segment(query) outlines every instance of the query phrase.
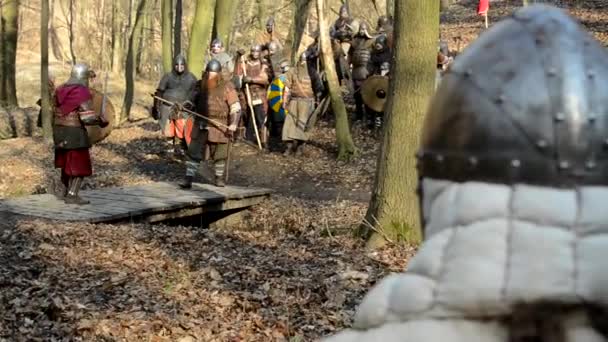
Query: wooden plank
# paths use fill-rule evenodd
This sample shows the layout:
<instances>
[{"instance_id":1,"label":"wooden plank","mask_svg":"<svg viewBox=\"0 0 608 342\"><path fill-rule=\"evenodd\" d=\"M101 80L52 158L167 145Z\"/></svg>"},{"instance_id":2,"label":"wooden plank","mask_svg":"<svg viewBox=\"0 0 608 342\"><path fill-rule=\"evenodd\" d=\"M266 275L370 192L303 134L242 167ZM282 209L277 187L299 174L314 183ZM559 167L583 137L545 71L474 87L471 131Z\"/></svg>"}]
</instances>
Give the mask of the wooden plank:
<instances>
[{"instance_id":1,"label":"wooden plank","mask_svg":"<svg viewBox=\"0 0 608 342\"><path fill-rule=\"evenodd\" d=\"M0 211L4 211L17 214L65 221L102 222L130 219L138 220L148 217L153 221L167 217L181 217L199 213L218 211L246 207L259 203L271 193L266 189L235 187L231 186L219 188L208 184L194 184L193 188L189 190L179 189L176 184L160 182L126 187L106 188L81 192L81 196L92 202L87 206L68 205L51 194L35 195L0 201Z\"/></svg>"}]
</instances>

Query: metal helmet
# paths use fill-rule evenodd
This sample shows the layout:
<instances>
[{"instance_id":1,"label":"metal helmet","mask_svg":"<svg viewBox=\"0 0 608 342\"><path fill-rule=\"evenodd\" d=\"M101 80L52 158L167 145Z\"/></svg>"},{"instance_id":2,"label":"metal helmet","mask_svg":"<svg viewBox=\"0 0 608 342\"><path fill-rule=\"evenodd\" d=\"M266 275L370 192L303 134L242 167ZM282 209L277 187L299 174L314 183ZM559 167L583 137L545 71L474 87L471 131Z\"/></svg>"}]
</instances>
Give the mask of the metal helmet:
<instances>
[{"instance_id":1,"label":"metal helmet","mask_svg":"<svg viewBox=\"0 0 608 342\"><path fill-rule=\"evenodd\" d=\"M251 46L250 51L251 56L255 59L259 58L261 53L262 49L261 45L257 44L255 44Z\"/></svg>"},{"instance_id":2,"label":"metal helmet","mask_svg":"<svg viewBox=\"0 0 608 342\"><path fill-rule=\"evenodd\" d=\"M75 63L71 70L70 77L66 83L67 84L78 84L83 85L89 87L89 80L91 76L91 70L88 64L84 63Z\"/></svg>"},{"instance_id":3,"label":"metal helmet","mask_svg":"<svg viewBox=\"0 0 608 342\"><path fill-rule=\"evenodd\" d=\"M274 28L275 24L275 20L274 17L269 17L266 23L266 28L268 32L272 32Z\"/></svg>"},{"instance_id":4,"label":"metal helmet","mask_svg":"<svg viewBox=\"0 0 608 342\"><path fill-rule=\"evenodd\" d=\"M178 73L182 73L186 71L187 69L187 65L186 58L183 54L179 53L174 59L173 63L174 71L176 71ZM184 71L180 72L176 70L176 69L178 65L180 65L184 66Z\"/></svg>"},{"instance_id":5,"label":"metal helmet","mask_svg":"<svg viewBox=\"0 0 608 342\"><path fill-rule=\"evenodd\" d=\"M382 31L386 28L391 25L391 22L389 18L385 15L382 15L378 18L377 23L377 29L378 31Z\"/></svg>"},{"instance_id":6,"label":"metal helmet","mask_svg":"<svg viewBox=\"0 0 608 342\"><path fill-rule=\"evenodd\" d=\"M347 3L344 3L340 8L339 12L339 16L342 18L346 18L350 17L350 15L349 8Z\"/></svg>"},{"instance_id":7,"label":"metal helmet","mask_svg":"<svg viewBox=\"0 0 608 342\"><path fill-rule=\"evenodd\" d=\"M388 47L388 43L387 36L384 34L382 34L377 37L376 38L374 44L374 49L379 50L383 50Z\"/></svg>"},{"instance_id":8,"label":"metal helmet","mask_svg":"<svg viewBox=\"0 0 608 342\"><path fill-rule=\"evenodd\" d=\"M572 18L559 9L545 5L534 5L519 10L512 16L485 32L458 57L445 75L430 106L423 129L421 147L417 155L419 175L424 178L444 179L457 182L476 181L504 184L520 183L561 188L570 188L582 185L608 185L608 95L604 90L608 85L608 52Z\"/></svg>"},{"instance_id":9,"label":"metal helmet","mask_svg":"<svg viewBox=\"0 0 608 342\"><path fill-rule=\"evenodd\" d=\"M207 64L205 70L206 72L210 72L221 73L222 69L222 65L221 64L218 60L215 59L211 59Z\"/></svg>"},{"instance_id":10,"label":"metal helmet","mask_svg":"<svg viewBox=\"0 0 608 342\"><path fill-rule=\"evenodd\" d=\"M369 33L369 27L367 23L363 21L359 24L359 29L357 35L358 36L360 37L373 38Z\"/></svg>"},{"instance_id":11,"label":"metal helmet","mask_svg":"<svg viewBox=\"0 0 608 342\"><path fill-rule=\"evenodd\" d=\"M221 48L223 47L223 44L220 38L216 38L214 39L213 39L210 45L210 48L218 47Z\"/></svg>"},{"instance_id":12,"label":"metal helmet","mask_svg":"<svg viewBox=\"0 0 608 342\"><path fill-rule=\"evenodd\" d=\"M267 48L270 55L271 53L271 55L277 52L279 48L278 45L275 41L272 41L268 43Z\"/></svg>"}]
</instances>

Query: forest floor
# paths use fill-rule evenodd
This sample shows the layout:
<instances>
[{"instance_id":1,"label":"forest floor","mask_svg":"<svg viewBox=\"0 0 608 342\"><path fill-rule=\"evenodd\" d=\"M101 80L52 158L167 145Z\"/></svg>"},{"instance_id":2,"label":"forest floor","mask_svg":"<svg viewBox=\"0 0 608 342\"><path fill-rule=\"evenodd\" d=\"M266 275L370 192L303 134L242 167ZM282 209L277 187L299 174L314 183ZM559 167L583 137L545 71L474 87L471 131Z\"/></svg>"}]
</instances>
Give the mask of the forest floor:
<instances>
[{"instance_id":1,"label":"forest floor","mask_svg":"<svg viewBox=\"0 0 608 342\"><path fill-rule=\"evenodd\" d=\"M309 341L343 328L351 323L356 307L367 290L388 273L402 271L415 250L414 246L392 245L375 252L365 251L363 242L353 236L352 231L363 219L370 196L379 144L364 128L352 128L361 157L348 164L336 162L335 131L327 122L321 122L302 157L284 157L278 153L260 154L245 145L237 146L231 171L231 183L272 188L275 192L272 198L252 209L240 226L225 230L204 230L197 227L154 224L97 225L64 223L0 214L0 341ZM161 181L179 181L184 173L184 161L165 152L170 145L159 136L157 123L146 117L147 93L154 88L153 82L139 81L134 122L126 124L93 148L95 175L86 181L86 189ZM59 176L51 166L51 150L39 137L0 141L0 198L47 192L50 178ZM455 50L460 39L462 48L482 31L483 22L475 14L475 1L461 1L444 14L443 35ZM599 39L606 40L607 6L598 0L586 0L571 9ZM520 1L492 1L491 22L510 13ZM28 94L26 90L37 87L34 79L23 76L20 80L20 102L34 104L35 92ZM114 106L120 108L121 77L111 79Z\"/></svg>"}]
</instances>

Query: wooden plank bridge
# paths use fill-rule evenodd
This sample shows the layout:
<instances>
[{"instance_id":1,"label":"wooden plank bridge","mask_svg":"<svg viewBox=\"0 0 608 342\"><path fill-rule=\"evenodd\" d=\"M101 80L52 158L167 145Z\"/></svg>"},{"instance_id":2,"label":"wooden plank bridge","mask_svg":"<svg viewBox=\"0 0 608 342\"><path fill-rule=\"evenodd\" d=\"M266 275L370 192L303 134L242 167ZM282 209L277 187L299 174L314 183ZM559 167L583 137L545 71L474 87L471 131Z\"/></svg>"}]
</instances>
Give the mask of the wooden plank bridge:
<instances>
[{"instance_id":1,"label":"wooden plank bridge","mask_svg":"<svg viewBox=\"0 0 608 342\"><path fill-rule=\"evenodd\" d=\"M266 189L230 186L224 187L216 187L211 185L194 183L192 189L186 190L179 189L176 184L161 182L132 186L105 188L80 192L81 197L92 202L87 205L68 205L51 194L33 195L0 201L0 210L14 214L64 221L96 223L109 222L157 222L201 215L210 217L211 222L248 208L259 203L270 195L271 191Z\"/></svg>"}]
</instances>

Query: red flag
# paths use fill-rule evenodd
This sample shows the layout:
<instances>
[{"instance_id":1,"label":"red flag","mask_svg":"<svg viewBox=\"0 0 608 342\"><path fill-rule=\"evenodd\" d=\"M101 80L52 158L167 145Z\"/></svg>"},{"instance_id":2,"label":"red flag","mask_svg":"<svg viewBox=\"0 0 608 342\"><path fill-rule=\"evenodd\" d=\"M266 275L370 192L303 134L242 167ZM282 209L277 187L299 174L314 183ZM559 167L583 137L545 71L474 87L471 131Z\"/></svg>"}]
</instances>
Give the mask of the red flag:
<instances>
[{"instance_id":1,"label":"red flag","mask_svg":"<svg viewBox=\"0 0 608 342\"><path fill-rule=\"evenodd\" d=\"M489 0L480 0L479 2L478 9L477 11L478 15L487 15L487 13L489 9Z\"/></svg>"}]
</instances>

